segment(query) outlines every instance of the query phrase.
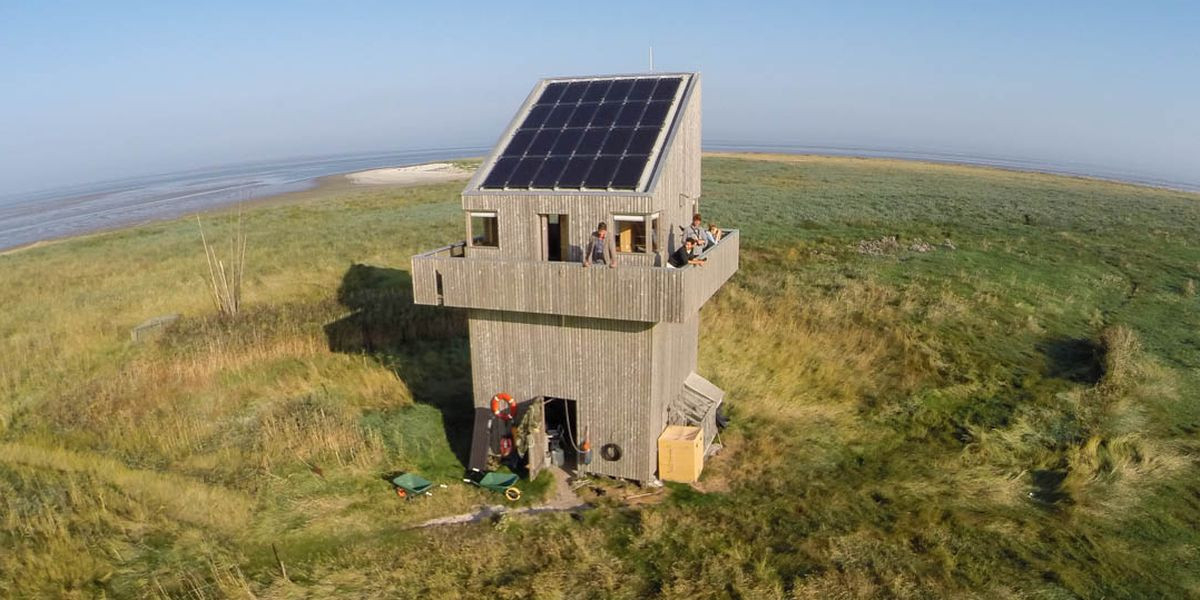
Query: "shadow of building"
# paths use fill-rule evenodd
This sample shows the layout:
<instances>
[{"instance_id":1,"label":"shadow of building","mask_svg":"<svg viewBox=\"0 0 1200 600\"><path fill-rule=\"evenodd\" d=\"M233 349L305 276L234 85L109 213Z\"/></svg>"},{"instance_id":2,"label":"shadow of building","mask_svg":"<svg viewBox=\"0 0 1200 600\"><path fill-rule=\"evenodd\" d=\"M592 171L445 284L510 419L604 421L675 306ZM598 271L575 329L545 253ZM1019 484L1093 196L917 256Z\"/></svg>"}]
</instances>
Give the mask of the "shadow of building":
<instances>
[{"instance_id":1,"label":"shadow of building","mask_svg":"<svg viewBox=\"0 0 1200 600\"><path fill-rule=\"evenodd\" d=\"M469 457L474 412L471 397L470 358L465 311L414 304L411 277L407 271L354 263L344 274L337 293L337 302L351 311L348 315L324 326L328 346L332 352L366 355L392 371L408 386L415 402L433 406L441 412L447 440L459 461L465 465Z\"/></svg>"}]
</instances>

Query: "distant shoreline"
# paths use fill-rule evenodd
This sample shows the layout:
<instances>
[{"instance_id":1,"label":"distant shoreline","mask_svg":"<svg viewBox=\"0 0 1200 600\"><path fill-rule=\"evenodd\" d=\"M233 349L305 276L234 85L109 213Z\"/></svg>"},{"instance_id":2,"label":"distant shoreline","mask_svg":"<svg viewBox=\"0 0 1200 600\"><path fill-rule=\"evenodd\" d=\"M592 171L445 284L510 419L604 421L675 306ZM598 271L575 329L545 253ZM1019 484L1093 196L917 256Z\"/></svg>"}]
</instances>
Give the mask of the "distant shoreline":
<instances>
[{"instance_id":1,"label":"distant shoreline","mask_svg":"<svg viewBox=\"0 0 1200 600\"><path fill-rule=\"evenodd\" d=\"M303 189L250 198L230 203L219 203L194 211L195 215L221 213L237 209L285 204L310 198L323 196L333 193L358 189L402 188L468 179L471 171L463 171L437 177L407 176L412 171L431 165L447 164L439 161L414 165L406 165L333 174L312 178ZM95 228L87 231L34 241L11 247L0 247L0 256L74 239L79 239L181 218L187 218L187 214L174 214L158 217L150 217L141 221ZM362 180L363 175L374 175L372 180ZM468 156L453 160L469 160Z\"/></svg>"},{"instance_id":2,"label":"distant shoreline","mask_svg":"<svg viewBox=\"0 0 1200 600\"><path fill-rule=\"evenodd\" d=\"M1134 173L1119 173L1103 167L1087 165L1054 164L1041 161L912 150L896 150L850 147L843 148L833 147L758 144L719 143L706 145L704 154L760 154L896 160L912 162L979 167L1019 172L1027 172L1087 179L1174 191L1200 194L1200 183L1189 183L1145 176Z\"/></svg>"},{"instance_id":3,"label":"distant shoreline","mask_svg":"<svg viewBox=\"0 0 1200 600\"><path fill-rule=\"evenodd\" d=\"M427 180L403 178L388 181L386 172L417 168L432 164L465 160L470 157L454 157L437 161L355 170L318 176L290 183L295 189L259 196L215 202L186 211L177 210L149 215L141 219L96 225L85 229L6 246L0 241L0 256L70 240L172 220L194 214L220 213L235 208L282 204L337 192L366 187L406 187L469 178L469 171L447 179L435 177ZM1084 180L1113 185L1124 185L1200 196L1200 186L1193 189L1185 184L1172 184L1168 182L1138 181L1113 177L1011 164L993 164L953 158L866 155L857 153L805 152L789 152L766 146L760 147L740 146L735 149L717 146L704 152L704 156L711 156L768 160L796 160L830 158L851 160L892 161L1028 174ZM77 202L86 202L88 197L100 194L90 194L68 198ZM355 176L373 178L377 180L353 182Z\"/></svg>"},{"instance_id":4,"label":"distant shoreline","mask_svg":"<svg viewBox=\"0 0 1200 600\"><path fill-rule=\"evenodd\" d=\"M302 158L285 161L266 161L117 180L45 190L33 193L0 197L0 252L58 240L153 223L230 206L255 204L283 195L306 192L335 183L345 174L455 160L483 153L482 148L447 148L440 149L320 158Z\"/></svg>"}]
</instances>

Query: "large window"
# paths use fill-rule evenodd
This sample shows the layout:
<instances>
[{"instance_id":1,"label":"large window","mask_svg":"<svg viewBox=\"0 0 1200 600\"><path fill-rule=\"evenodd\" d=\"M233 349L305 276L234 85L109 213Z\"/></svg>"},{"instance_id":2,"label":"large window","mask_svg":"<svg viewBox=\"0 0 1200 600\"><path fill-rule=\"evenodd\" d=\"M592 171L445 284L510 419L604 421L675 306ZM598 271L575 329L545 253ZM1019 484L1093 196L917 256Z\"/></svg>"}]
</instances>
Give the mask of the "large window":
<instances>
[{"instance_id":1,"label":"large window","mask_svg":"<svg viewBox=\"0 0 1200 600\"><path fill-rule=\"evenodd\" d=\"M470 242L473 247L498 247L499 241L497 213L492 212L470 212Z\"/></svg>"},{"instance_id":2,"label":"large window","mask_svg":"<svg viewBox=\"0 0 1200 600\"><path fill-rule=\"evenodd\" d=\"M652 215L613 215L616 226L616 237L615 244L618 252L629 253L650 253L656 250L656 234L658 226L658 214Z\"/></svg>"}]
</instances>

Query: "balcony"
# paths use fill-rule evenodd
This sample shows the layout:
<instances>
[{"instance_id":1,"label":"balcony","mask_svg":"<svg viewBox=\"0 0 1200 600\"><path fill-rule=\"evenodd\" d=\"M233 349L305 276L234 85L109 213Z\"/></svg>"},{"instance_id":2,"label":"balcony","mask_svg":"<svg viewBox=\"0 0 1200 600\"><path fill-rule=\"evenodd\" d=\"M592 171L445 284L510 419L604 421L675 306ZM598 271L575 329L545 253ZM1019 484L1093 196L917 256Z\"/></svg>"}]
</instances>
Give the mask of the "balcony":
<instances>
[{"instance_id":1,"label":"balcony","mask_svg":"<svg viewBox=\"0 0 1200 600\"><path fill-rule=\"evenodd\" d=\"M705 265L679 268L621 265L613 269L598 264L586 269L578 262L552 262L463 257L463 242L412 257L412 275L415 301L420 304L648 322L681 322L697 311L738 269L740 239L738 230L728 230L721 242L704 253Z\"/></svg>"}]
</instances>

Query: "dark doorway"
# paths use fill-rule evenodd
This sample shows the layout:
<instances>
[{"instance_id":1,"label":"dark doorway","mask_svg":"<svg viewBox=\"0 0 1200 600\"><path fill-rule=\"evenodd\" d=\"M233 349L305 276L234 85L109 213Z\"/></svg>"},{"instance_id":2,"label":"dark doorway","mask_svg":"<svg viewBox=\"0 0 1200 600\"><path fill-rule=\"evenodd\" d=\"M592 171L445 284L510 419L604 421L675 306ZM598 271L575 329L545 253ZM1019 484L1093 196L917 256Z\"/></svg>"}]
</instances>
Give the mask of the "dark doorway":
<instances>
[{"instance_id":1,"label":"dark doorway","mask_svg":"<svg viewBox=\"0 0 1200 600\"><path fill-rule=\"evenodd\" d=\"M579 438L577 405L575 401L557 398L545 398L544 415L550 453L550 463L558 466L569 473L575 472L578 465L577 449L582 442Z\"/></svg>"},{"instance_id":2,"label":"dark doorway","mask_svg":"<svg viewBox=\"0 0 1200 600\"><path fill-rule=\"evenodd\" d=\"M569 245L568 226L568 215L562 214L541 215L542 245L542 259L549 261L564 261L569 259L568 252Z\"/></svg>"}]
</instances>

